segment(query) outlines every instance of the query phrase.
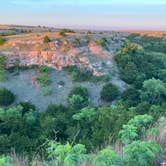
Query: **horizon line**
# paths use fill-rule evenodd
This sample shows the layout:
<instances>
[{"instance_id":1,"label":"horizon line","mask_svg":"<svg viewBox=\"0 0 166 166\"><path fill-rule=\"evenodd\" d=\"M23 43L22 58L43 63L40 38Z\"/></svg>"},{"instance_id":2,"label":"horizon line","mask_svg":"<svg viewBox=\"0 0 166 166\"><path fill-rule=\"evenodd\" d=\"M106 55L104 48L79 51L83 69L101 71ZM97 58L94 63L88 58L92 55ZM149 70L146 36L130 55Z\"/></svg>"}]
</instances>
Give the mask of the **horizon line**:
<instances>
[{"instance_id":1,"label":"horizon line","mask_svg":"<svg viewBox=\"0 0 166 166\"><path fill-rule=\"evenodd\" d=\"M10 26L31 27L38 27L60 29L64 29L66 28L78 30L86 30L107 31L166 31L166 27L158 28L160 27L152 27L150 28L151 27L136 26L138 27L134 26L107 26L109 27L103 26L88 25L83 26L73 25L45 25L29 24L0 24L0 26Z\"/></svg>"}]
</instances>

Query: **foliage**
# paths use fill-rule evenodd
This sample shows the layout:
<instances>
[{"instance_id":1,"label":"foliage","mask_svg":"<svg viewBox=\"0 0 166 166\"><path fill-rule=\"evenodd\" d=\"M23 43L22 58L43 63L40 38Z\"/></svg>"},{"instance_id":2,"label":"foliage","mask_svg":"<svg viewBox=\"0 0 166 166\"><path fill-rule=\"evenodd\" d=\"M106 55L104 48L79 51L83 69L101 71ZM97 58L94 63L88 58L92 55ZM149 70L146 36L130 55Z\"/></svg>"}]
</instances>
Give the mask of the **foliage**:
<instances>
[{"instance_id":1,"label":"foliage","mask_svg":"<svg viewBox=\"0 0 166 166\"><path fill-rule=\"evenodd\" d=\"M79 121L79 120L83 120L88 119L89 121L93 119L94 117L95 115L96 117L97 111L92 107L93 108L89 107L86 107L82 109L81 108L80 112L73 115L73 119Z\"/></svg>"},{"instance_id":2,"label":"foliage","mask_svg":"<svg viewBox=\"0 0 166 166\"><path fill-rule=\"evenodd\" d=\"M130 35L129 35L128 39L132 42L137 43L141 45L148 51L151 50L149 51L159 52L166 53L166 40L164 38L160 37L146 36L147 35L141 36L137 34L132 34Z\"/></svg>"},{"instance_id":3,"label":"foliage","mask_svg":"<svg viewBox=\"0 0 166 166\"><path fill-rule=\"evenodd\" d=\"M3 89L0 89L0 106L7 106L13 103L15 99L15 95L9 90L5 88L1 88Z\"/></svg>"},{"instance_id":4,"label":"foliage","mask_svg":"<svg viewBox=\"0 0 166 166\"><path fill-rule=\"evenodd\" d=\"M119 93L119 90L117 86L111 83L107 83L109 84L104 85L100 95L101 95L101 99L106 100L104 101L110 102L114 100L118 97Z\"/></svg>"},{"instance_id":5,"label":"foliage","mask_svg":"<svg viewBox=\"0 0 166 166\"><path fill-rule=\"evenodd\" d=\"M151 166L153 162L156 158L158 153L161 152L161 147L153 141L149 140L150 141L135 141L128 145L126 145L124 150L125 156L125 165L128 166L134 166L132 165L139 166Z\"/></svg>"},{"instance_id":6,"label":"foliage","mask_svg":"<svg viewBox=\"0 0 166 166\"><path fill-rule=\"evenodd\" d=\"M166 87L165 83L160 80L152 78L152 79L147 80L143 82L143 88L141 92L141 99L144 101L146 101L150 103L151 104L159 104L165 101L166 99Z\"/></svg>"},{"instance_id":7,"label":"foliage","mask_svg":"<svg viewBox=\"0 0 166 166\"><path fill-rule=\"evenodd\" d=\"M49 71L49 67L45 65L43 65L39 67L40 72L43 73L47 73Z\"/></svg>"},{"instance_id":8,"label":"foliage","mask_svg":"<svg viewBox=\"0 0 166 166\"><path fill-rule=\"evenodd\" d=\"M105 38L103 38L96 41L97 44L102 46L105 50L109 51L108 43L109 45L109 43L107 39Z\"/></svg>"},{"instance_id":9,"label":"foliage","mask_svg":"<svg viewBox=\"0 0 166 166\"><path fill-rule=\"evenodd\" d=\"M72 80L78 82L88 81L93 82L97 82L102 81L107 82L111 79L110 78L108 75L104 75L98 76L93 75L93 71L87 68L75 66L75 65L73 66L69 66L63 67L63 70L69 73L70 75L71 73Z\"/></svg>"},{"instance_id":10,"label":"foliage","mask_svg":"<svg viewBox=\"0 0 166 166\"><path fill-rule=\"evenodd\" d=\"M77 110L78 108L78 110L84 107L85 106L87 105L84 104L84 100L83 97L82 97L79 95L72 95L72 96L68 98L68 103L73 109Z\"/></svg>"},{"instance_id":11,"label":"foliage","mask_svg":"<svg viewBox=\"0 0 166 166\"><path fill-rule=\"evenodd\" d=\"M66 36L66 33L75 33L75 31L70 29L62 29L59 31L59 35L62 36Z\"/></svg>"},{"instance_id":12,"label":"foliage","mask_svg":"<svg viewBox=\"0 0 166 166\"><path fill-rule=\"evenodd\" d=\"M136 116L130 120L129 121L127 124L128 125L123 125L123 129L120 131L121 139L123 144L128 144L137 139L138 139L138 135L141 139L142 134L144 137L147 128L149 127L152 122L153 118L152 116L148 115L138 115Z\"/></svg>"},{"instance_id":13,"label":"foliage","mask_svg":"<svg viewBox=\"0 0 166 166\"><path fill-rule=\"evenodd\" d=\"M48 96L52 94L52 88L50 86L46 86L43 88L44 96Z\"/></svg>"},{"instance_id":14,"label":"foliage","mask_svg":"<svg viewBox=\"0 0 166 166\"><path fill-rule=\"evenodd\" d=\"M25 112L23 111L25 111L22 106L18 105L19 106L10 107L5 109L1 109L0 112L0 129L1 127L0 134L0 153L6 153L11 151L11 148L13 148L19 153L24 152L24 153L28 152L30 153L35 150L39 143L37 140L39 135L39 131L38 113L35 111L30 109L29 111Z\"/></svg>"},{"instance_id":15,"label":"foliage","mask_svg":"<svg viewBox=\"0 0 166 166\"><path fill-rule=\"evenodd\" d=\"M116 62L118 66L120 72L120 76L122 80L129 84L133 84L135 86L139 88L142 86L143 81L147 80L145 79L150 79L153 77L157 79L159 74L166 66L166 59L164 54L155 53L146 51L144 50L139 46L131 43L128 43L123 46L123 47L119 52L114 55L114 59Z\"/></svg>"},{"instance_id":16,"label":"foliage","mask_svg":"<svg viewBox=\"0 0 166 166\"><path fill-rule=\"evenodd\" d=\"M4 156L0 156L0 166L13 166L15 165L11 163L11 158L7 156L8 157Z\"/></svg>"},{"instance_id":17,"label":"foliage","mask_svg":"<svg viewBox=\"0 0 166 166\"><path fill-rule=\"evenodd\" d=\"M6 60L5 56L0 54L0 81L6 80L5 79L5 70Z\"/></svg>"},{"instance_id":18,"label":"foliage","mask_svg":"<svg viewBox=\"0 0 166 166\"><path fill-rule=\"evenodd\" d=\"M68 143L64 145L62 145L58 143L54 142L50 142L50 148L48 148L48 152L50 157L56 156L54 157L56 157L55 161L55 165L74 166L78 166L78 164L83 164L88 159L86 153L85 155L86 150L84 145L80 144L79 144L72 146Z\"/></svg>"},{"instance_id":19,"label":"foliage","mask_svg":"<svg viewBox=\"0 0 166 166\"><path fill-rule=\"evenodd\" d=\"M43 40L44 43L49 43L51 41L49 37L47 36L45 36Z\"/></svg>"},{"instance_id":20,"label":"foliage","mask_svg":"<svg viewBox=\"0 0 166 166\"><path fill-rule=\"evenodd\" d=\"M68 103L74 110L78 110L84 107L88 106L89 102L89 95L88 91L86 87L81 86L79 87L74 87L71 91L67 99Z\"/></svg>"},{"instance_id":21,"label":"foliage","mask_svg":"<svg viewBox=\"0 0 166 166\"><path fill-rule=\"evenodd\" d=\"M108 147L104 149L99 152L95 158L95 165L98 166L114 166L119 165L118 162L119 158L117 154L112 148L113 147Z\"/></svg>"},{"instance_id":22,"label":"foliage","mask_svg":"<svg viewBox=\"0 0 166 166\"><path fill-rule=\"evenodd\" d=\"M122 99L124 104L128 107L132 107L138 105L140 101L140 94L138 90L134 87L129 87L125 89L121 96L121 100Z\"/></svg>"},{"instance_id":23,"label":"foliage","mask_svg":"<svg viewBox=\"0 0 166 166\"><path fill-rule=\"evenodd\" d=\"M49 80L48 75L47 73L40 73L37 77L38 82L43 85L46 86L44 85L48 85Z\"/></svg>"},{"instance_id":24,"label":"foliage","mask_svg":"<svg viewBox=\"0 0 166 166\"><path fill-rule=\"evenodd\" d=\"M69 97L72 97L72 95L79 95L86 101L88 101L89 97L88 89L86 87L82 86L76 86L78 87L74 87L69 94Z\"/></svg>"},{"instance_id":25,"label":"foliage","mask_svg":"<svg viewBox=\"0 0 166 166\"><path fill-rule=\"evenodd\" d=\"M0 37L0 45L2 45L6 42L6 38L5 38L1 36Z\"/></svg>"}]
</instances>

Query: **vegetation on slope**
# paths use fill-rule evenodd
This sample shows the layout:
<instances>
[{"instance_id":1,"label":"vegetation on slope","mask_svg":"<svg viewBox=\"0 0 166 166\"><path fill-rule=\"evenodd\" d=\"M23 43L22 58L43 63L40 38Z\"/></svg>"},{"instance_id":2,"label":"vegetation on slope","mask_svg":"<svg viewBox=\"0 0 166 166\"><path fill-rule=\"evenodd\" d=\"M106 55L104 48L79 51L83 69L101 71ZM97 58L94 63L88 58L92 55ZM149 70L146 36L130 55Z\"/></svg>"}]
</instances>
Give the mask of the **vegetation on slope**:
<instances>
[{"instance_id":1,"label":"vegetation on slope","mask_svg":"<svg viewBox=\"0 0 166 166\"><path fill-rule=\"evenodd\" d=\"M95 107L89 102L89 95L88 91L85 87L81 86L76 87L72 90L67 99L68 103L67 106L50 104L48 108L40 113L32 103L22 102L13 106L1 108L0 113L0 153L2 156L0 162L5 162L10 164L10 160L3 156L10 153L13 147L19 155L28 155L30 164L35 153L40 156L43 164L48 164L69 166L81 166L86 164L100 166L109 166L113 165L120 166L151 166L156 160L160 161L159 153L165 153L159 142L155 142L154 137L149 137L149 132L155 137L159 136L159 129L154 126L159 119L165 119L166 102L166 84L164 75L166 66L166 55L164 53L157 53L144 48L144 42L142 46L132 43L126 43L123 48L114 55L115 60L119 69L120 78L129 85L126 90L120 94L118 89L110 82L105 86L101 92L101 97L105 99L116 103L107 106L103 105ZM82 77L77 76L78 80L83 81L90 77L89 73L85 72ZM121 153L111 146L120 141ZM44 76L37 80L44 86L48 84ZM49 74L48 73L47 67L40 67L40 74ZM70 67L66 69L70 72L78 72L76 67Z\"/></svg>"}]
</instances>

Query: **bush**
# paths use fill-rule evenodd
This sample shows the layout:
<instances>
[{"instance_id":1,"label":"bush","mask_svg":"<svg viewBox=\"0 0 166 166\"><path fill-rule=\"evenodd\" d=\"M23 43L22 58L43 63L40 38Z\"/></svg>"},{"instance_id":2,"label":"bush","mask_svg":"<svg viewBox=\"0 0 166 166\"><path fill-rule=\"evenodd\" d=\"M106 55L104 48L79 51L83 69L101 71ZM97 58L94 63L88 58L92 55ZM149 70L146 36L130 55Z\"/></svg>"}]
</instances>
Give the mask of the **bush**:
<instances>
[{"instance_id":1,"label":"bush","mask_svg":"<svg viewBox=\"0 0 166 166\"><path fill-rule=\"evenodd\" d=\"M101 99L103 99L105 101L110 102L114 100L118 97L119 93L119 90L117 86L111 83L107 83L109 84L104 85L100 95L101 95Z\"/></svg>"},{"instance_id":2,"label":"bush","mask_svg":"<svg viewBox=\"0 0 166 166\"><path fill-rule=\"evenodd\" d=\"M0 166L14 166L14 164L12 164L11 159L11 158L7 156L8 157L4 156L0 156Z\"/></svg>"},{"instance_id":3,"label":"bush","mask_svg":"<svg viewBox=\"0 0 166 166\"><path fill-rule=\"evenodd\" d=\"M49 43L51 41L49 37L47 36L45 36L43 40L44 43Z\"/></svg>"},{"instance_id":4,"label":"bush","mask_svg":"<svg viewBox=\"0 0 166 166\"><path fill-rule=\"evenodd\" d=\"M149 166L153 165L153 161L154 162L156 158L158 153L161 152L161 147L153 141L149 140L150 141L135 141L130 144L126 146L125 146L124 150L125 154L125 161L127 166Z\"/></svg>"},{"instance_id":5,"label":"bush","mask_svg":"<svg viewBox=\"0 0 166 166\"><path fill-rule=\"evenodd\" d=\"M43 88L44 96L48 96L52 94L52 88L49 86L47 86Z\"/></svg>"},{"instance_id":6,"label":"bush","mask_svg":"<svg viewBox=\"0 0 166 166\"><path fill-rule=\"evenodd\" d=\"M0 89L0 106L7 106L13 103L15 99L15 96L10 90L3 88L4 89Z\"/></svg>"},{"instance_id":7,"label":"bush","mask_svg":"<svg viewBox=\"0 0 166 166\"><path fill-rule=\"evenodd\" d=\"M77 86L79 87L74 87L71 91L69 95L69 97L73 96L74 95L80 95L83 99L88 100L89 97L88 90L87 88L82 86Z\"/></svg>"},{"instance_id":8,"label":"bush","mask_svg":"<svg viewBox=\"0 0 166 166\"><path fill-rule=\"evenodd\" d=\"M3 45L6 41L6 39L4 37L0 36L0 45Z\"/></svg>"},{"instance_id":9,"label":"bush","mask_svg":"<svg viewBox=\"0 0 166 166\"><path fill-rule=\"evenodd\" d=\"M72 95L72 96L68 98L68 102L71 107L76 110L78 110L86 106L87 106L85 102L84 101L83 97L82 97L79 95Z\"/></svg>"},{"instance_id":10,"label":"bush","mask_svg":"<svg viewBox=\"0 0 166 166\"><path fill-rule=\"evenodd\" d=\"M3 80L5 80L5 68L6 60L5 56L0 54L0 81Z\"/></svg>"},{"instance_id":11,"label":"bush","mask_svg":"<svg viewBox=\"0 0 166 166\"><path fill-rule=\"evenodd\" d=\"M69 105L74 109L76 109L74 110L80 109L84 107L88 106L89 102L89 96L87 88L85 87L79 86L81 87L75 87L70 93L67 100L68 100Z\"/></svg>"},{"instance_id":12,"label":"bush","mask_svg":"<svg viewBox=\"0 0 166 166\"><path fill-rule=\"evenodd\" d=\"M37 80L40 84L44 85L48 85L49 79L48 78L48 74L46 73L40 73L37 78Z\"/></svg>"},{"instance_id":13,"label":"bush","mask_svg":"<svg viewBox=\"0 0 166 166\"><path fill-rule=\"evenodd\" d=\"M43 65L39 67L39 69L41 73L46 72L50 71L49 70L49 67L45 65Z\"/></svg>"}]
</instances>

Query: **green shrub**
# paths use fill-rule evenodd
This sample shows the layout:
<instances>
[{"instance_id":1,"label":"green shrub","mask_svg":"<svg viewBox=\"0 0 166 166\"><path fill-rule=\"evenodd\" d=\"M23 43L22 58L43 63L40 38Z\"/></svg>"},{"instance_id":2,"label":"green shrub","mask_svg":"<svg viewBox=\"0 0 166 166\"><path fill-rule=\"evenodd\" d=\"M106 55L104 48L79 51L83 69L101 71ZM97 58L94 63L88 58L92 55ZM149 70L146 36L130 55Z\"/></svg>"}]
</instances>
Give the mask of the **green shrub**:
<instances>
[{"instance_id":1,"label":"green shrub","mask_svg":"<svg viewBox=\"0 0 166 166\"><path fill-rule=\"evenodd\" d=\"M6 38L5 38L1 36L0 37L0 45L2 45L6 42Z\"/></svg>"},{"instance_id":2,"label":"green shrub","mask_svg":"<svg viewBox=\"0 0 166 166\"><path fill-rule=\"evenodd\" d=\"M37 81L44 86L47 85L48 85L49 81L48 74L46 73L40 73L37 77Z\"/></svg>"},{"instance_id":3,"label":"green shrub","mask_svg":"<svg viewBox=\"0 0 166 166\"><path fill-rule=\"evenodd\" d=\"M0 54L0 81L6 80L5 79L5 70L6 60L5 56Z\"/></svg>"},{"instance_id":4,"label":"green shrub","mask_svg":"<svg viewBox=\"0 0 166 166\"><path fill-rule=\"evenodd\" d=\"M111 83L107 83L109 84L104 85L102 90L100 94L101 95L101 99L103 99L105 101L110 102L114 100L118 97L119 93L119 90L117 86Z\"/></svg>"},{"instance_id":5,"label":"green shrub","mask_svg":"<svg viewBox=\"0 0 166 166\"><path fill-rule=\"evenodd\" d=\"M71 107L76 110L78 110L86 106L87 106L83 98L84 97L82 97L79 95L72 95L72 96L68 98L68 102Z\"/></svg>"},{"instance_id":6,"label":"green shrub","mask_svg":"<svg viewBox=\"0 0 166 166\"><path fill-rule=\"evenodd\" d=\"M0 166L15 166L13 163L12 165L11 158L7 156L8 157L4 156L0 156Z\"/></svg>"},{"instance_id":7,"label":"green shrub","mask_svg":"<svg viewBox=\"0 0 166 166\"><path fill-rule=\"evenodd\" d=\"M32 103L28 102L19 102L19 104L22 108L22 112L23 114L31 110L36 110L35 104L34 106Z\"/></svg>"},{"instance_id":8,"label":"green shrub","mask_svg":"<svg viewBox=\"0 0 166 166\"><path fill-rule=\"evenodd\" d=\"M119 160L118 154L114 151L112 147L108 147L104 149L99 152L95 158L95 166L113 166L120 165L118 164Z\"/></svg>"},{"instance_id":9,"label":"green shrub","mask_svg":"<svg viewBox=\"0 0 166 166\"><path fill-rule=\"evenodd\" d=\"M69 95L70 98L72 95L80 95L84 100L88 100L89 96L88 89L87 88L82 86L77 86L79 87L74 87L71 91Z\"/></svg>"},{"instance_id":10,"label":"green shrub","mask_svg":"<svg viewBox=\"0 0 166 166\"><path fill-rule=\"evenodd\" d=\"M93 76L93 72L90 70L86 68L82 68L77 66L66 66L68 67L64 67L63 69L71 74L73 82L74 81L79 81L77 82L86 81L91 81L91 80Z\"/></svg>"},{"instance_id":11,"label":"green shrub","mask_svg":"<svg viewBox=\"0 0 166 166\"><path fill-rule=\"evenodd\" d=\"M52 94L52 88L49 86L47 86L43 88L44 96L48 96Z\"/></svg>"},{"instance_id":12,"label":"green shrub","mask_svg":"<svg viewBox=\"0 0 166 166\"><path fill-rule=\"evenodd\" d=\"M51 41L49 37L47 36L45 36L43 40L44 43L49 43Z\"/></svg>"},{"instance_id":13,"label":"green shrub","mask_svg":"<svg viewBox=\"0 0 166 166\"><path fill-rule=\"evenodd\" d=\"M49 67L45 65L43 65L39 67L40 72L43 73L48 72L49 71Z\"/></svg>"},{"instance_id":14,"label":"green shrub","mask_svg":"<svg viewBox=\"0 0 166 166\"><path fill-rule=\"evenodd\" d=\"M0 89L0 105L3 106L7 106L13 103L15 99L15 95L9 90L4 88L2 89Z\"/></svg>"},{"instance_id":15,"label":"green shrub","mask_svg":"<svg viewBox=\"0 0 166 166\"><path fill-rule=\"evenodd\" d=\"M126 146L125 147L124 151L125 155L125 165L128 166L152 166L159 152L161 152L161 147L153 141L149 140L150 141L135 141L130 144Z\"/></svg>"}]
</instances>

